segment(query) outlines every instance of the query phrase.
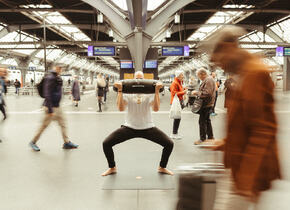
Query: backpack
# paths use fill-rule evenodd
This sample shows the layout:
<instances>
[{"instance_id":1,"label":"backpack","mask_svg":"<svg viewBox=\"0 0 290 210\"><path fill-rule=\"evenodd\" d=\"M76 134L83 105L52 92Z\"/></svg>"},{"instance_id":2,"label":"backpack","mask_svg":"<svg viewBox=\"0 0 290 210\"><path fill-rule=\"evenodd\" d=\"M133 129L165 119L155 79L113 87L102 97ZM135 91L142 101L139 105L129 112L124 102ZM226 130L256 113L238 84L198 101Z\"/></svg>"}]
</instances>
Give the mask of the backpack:
<instances>
[{"instance_id":1,"label":"backpack","mask_svg":"<svg viewBox=\"0 0 290 210\"><path fill-rule=\"evenodd\" d=\"M40 97L45 98L43 93L44 91L43 90L44 86L44 82L45 78L43 77L40 82L36 85L37 90Z\"/></svg>"}]
</instances>

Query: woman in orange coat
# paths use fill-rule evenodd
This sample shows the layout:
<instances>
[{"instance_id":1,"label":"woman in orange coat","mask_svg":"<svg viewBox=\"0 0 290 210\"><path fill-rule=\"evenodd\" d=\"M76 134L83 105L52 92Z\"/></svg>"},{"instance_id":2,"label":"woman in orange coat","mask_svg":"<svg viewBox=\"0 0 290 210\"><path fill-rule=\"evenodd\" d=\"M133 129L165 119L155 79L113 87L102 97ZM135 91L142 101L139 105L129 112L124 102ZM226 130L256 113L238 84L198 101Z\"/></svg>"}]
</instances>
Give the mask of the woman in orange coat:
<instances>
[{"instance_id":1,"label":"woman in orange coat","mask_svg":"<svg viewBox=\"0 0 290 210\"><path fill-rule=\"evenodd\" d=\"M175 72L175 76L176 76L170 87L171 97L170 105L171 104L172 104L174 96L177 95L178 98L180 102L182 108L184 108L184 97L187 92L186 88L183 88L182 83L183 85L184 73L182 70L178 70L176 71ZM178 134L178 130L180 123L181 119L174 119L173 124L173 132L170 137L173 139L181 139L182 137Z\"/></svg>"}]
</instances>

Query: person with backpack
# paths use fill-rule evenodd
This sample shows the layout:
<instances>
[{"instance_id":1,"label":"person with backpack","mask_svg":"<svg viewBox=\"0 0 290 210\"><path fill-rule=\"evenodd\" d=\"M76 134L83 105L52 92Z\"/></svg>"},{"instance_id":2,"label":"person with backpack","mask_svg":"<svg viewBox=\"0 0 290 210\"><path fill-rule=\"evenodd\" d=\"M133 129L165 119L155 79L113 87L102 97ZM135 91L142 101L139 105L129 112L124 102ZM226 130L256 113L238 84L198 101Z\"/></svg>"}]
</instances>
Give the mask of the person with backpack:
<instances>
[{"instance_id":1,"label":"person with backpack","mask_svg":"<svg viewBox=\"0 0 290 210\"><path fill-rule=\"evenodd\" d=\"M102 74L98 74L97 79L96 92L97 90L98 104L99 108L98 112L102 112L102 106L101 108L102 100L102 99L104 95L106 85L106 81L104 79Z\"/></svg>"},{"instance_id":2,"label":"person with backpack","mask_svg":"<svg viewBox=\"0 0 290 210\"><path fill-rule=\"evenodd\" d=\"M39 129L37 133L29 144L34 151L40 151L40 148L36 144L44 130L45 130L52 120L57 120L61 128L64 143L63 145L63 149L74 149L79 146L70 141L67 135L66 127L64 118L63 113L60 106L60 102L62 95L62 88L63 82L60 76L62 69L60 66L56 66L53 70L48 73L37 86L40 96L45 98L44 103L44 107L45 115L42 124Z\"/></svg>"}]
</instances>

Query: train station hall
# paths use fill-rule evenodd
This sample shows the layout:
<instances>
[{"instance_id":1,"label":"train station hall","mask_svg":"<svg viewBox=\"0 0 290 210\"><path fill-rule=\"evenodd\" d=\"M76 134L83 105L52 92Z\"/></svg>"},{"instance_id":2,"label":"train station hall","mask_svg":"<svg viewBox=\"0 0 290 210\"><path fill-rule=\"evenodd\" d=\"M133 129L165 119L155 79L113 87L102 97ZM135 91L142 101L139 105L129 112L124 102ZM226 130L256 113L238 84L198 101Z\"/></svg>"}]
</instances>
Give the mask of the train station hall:
<instances>
[{"instance_id":1,"label":"train station hall","mask_svg":"<svg viewBox=\"0 0 290 210\"><path fill-rule=\"evenodd\" d=\"M0 206L0 210L290 210L290 0L0 0Z\"/></svg>"}]
</instances>

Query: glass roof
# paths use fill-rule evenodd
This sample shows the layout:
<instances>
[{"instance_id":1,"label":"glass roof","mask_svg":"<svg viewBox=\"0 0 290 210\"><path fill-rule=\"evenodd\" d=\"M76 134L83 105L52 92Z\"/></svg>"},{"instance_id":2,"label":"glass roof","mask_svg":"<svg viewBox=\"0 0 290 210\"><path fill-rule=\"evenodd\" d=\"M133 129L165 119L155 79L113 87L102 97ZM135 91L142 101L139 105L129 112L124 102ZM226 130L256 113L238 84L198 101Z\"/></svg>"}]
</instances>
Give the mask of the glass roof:
<instances>
[{"instance_id":1,"label":"glass roof","mask_svg":"<svg viewBox=\"0 0 290 210\"><path fill-rule=\"evenodd\" d=\"M206 24L218 24L215 26L203 26L201 27L192 34L187 40L190 41L194 41L203 40L210 36L212 34L219 29L223 27L223 25L218 25L221 24L232 23L236 23L240 21L242 19L238 19L242 16L245 15L249 15L249 13L243 12L216 12L213 16L206 21ZM246 5L225 5L224 8L251 8L254 6Z\"/></svg>"},{"instance_id":2,"label":"glass roof","mask_svg":"<svg viewBox=\"0 0 290 210\"><path fill-rule=\"evenodd\" d=\"M154 10L158 7L164 2L166 1L164 0L148 0L147 6L147 10L150 11ZM126 0L112 0L117 6L123 10L127 11L128 10Z\"/></svg>"},{"instance_id":3,"label":"glass roof","mask_svg":"<svg viewBox=\"0 0 290 210\"><path fill-rule=\"evenodd\" d=\"M270 27L270 29L274 32L280 37L281 37L281 39L289 43L290 43L290 29L289 31L290 25L290 15L276 22L281 22Z\"/></svg>"},{"instance_id":4,"label":"glass roof","mask_svg":"<svg viewBox=\"0 0 290 210\"><path fill-rule=\"evenodd\" d=\"M72 23L65 17L60 13L58 12L37 12L33 11L32 13L31 11L32 17L30 14L26 14L29 18L34 17L33 19L37 18L39 19L38 23L43 23L44 20L46 24L49 24L48 28L49 27L55 29L60 32L60 35L65 36L68 40L81 41L91 41L91 39L78 28L72 25ZM20 7L27 8L35 8L37 7L48 8L52 6L48 5L23 5ZM59 24L57 25L54 24Z\"/></svg>"}]
</instances>

